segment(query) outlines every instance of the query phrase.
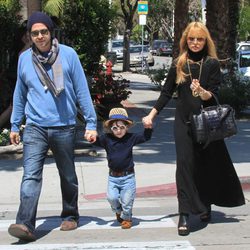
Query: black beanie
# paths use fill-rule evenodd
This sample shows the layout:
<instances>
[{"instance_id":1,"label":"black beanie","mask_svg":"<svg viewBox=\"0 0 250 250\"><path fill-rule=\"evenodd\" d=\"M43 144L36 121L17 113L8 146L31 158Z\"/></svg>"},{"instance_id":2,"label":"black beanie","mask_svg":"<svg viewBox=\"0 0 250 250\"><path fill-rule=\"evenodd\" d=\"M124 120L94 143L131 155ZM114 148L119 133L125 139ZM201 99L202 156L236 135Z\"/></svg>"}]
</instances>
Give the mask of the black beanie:
<instances>
[{"instance_id":1,"label":"black beanie","mask_svg":"<svg viewBox=\"0 0 250 250\"><path fill-rule=\"evenodd\" d=\"M32 13L28 20L27 26L27 30L30 31L31 31L32 25L36 23L42 23L47 26L47 28L51 31L49 32L53 31L54 26L53 22L50 17L46 14L42 12L36 12Z\"/></svg>"}]
</instances>

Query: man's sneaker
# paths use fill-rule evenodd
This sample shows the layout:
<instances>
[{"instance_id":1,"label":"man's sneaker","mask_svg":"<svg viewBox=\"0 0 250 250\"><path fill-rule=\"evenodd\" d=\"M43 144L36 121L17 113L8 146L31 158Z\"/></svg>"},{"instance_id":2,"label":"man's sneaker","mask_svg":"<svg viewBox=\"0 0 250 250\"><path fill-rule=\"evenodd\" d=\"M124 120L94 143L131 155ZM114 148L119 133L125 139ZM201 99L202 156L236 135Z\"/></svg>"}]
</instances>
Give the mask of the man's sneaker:
<instances>
[{"instance_id":1,"label":"man's sneaker","mask_svg":"<svg viewBox=\"0 0 250 250\"><path fill-rule=\"evenodd\" d=\"M11 224L8 229L8 233L12 236L24 241L29 241L29 242L37 240L34 234L24 225L22 224Z\"/></svg>"},{"instance_id":2,"label":"man's sneaker","mask_svg":"<svg viewBox=\"0 0 250 250\"><path fill-rule=\"evenodd\" d=\"M124 229L130 229L132 226L132 221L128 220L123 220L123 222L121 224L121 228Z\"/></svg>"},{"instance_id":3,"label":"man's sneaker","mask_svg":"<svg viewBox=\"0 0 250 250\"><path fill-rule=\"evenodd\" d=\"M70 221L64 221L61 223L60 230L63 231L67 231L74 230L78 227L78 223L74 220Z\"/></svg>"},{"instance_id":4,"label":"man's sneaker","mask_svg":"<svg viewBox=\"0 0 250 250\"><path fill-rule=\"evenodd\" d=\"M122 214L116 213L116 218L119 223L122 223L123 221L122 217L121 219L121 215Z\"/></svg>"}]
</instances>

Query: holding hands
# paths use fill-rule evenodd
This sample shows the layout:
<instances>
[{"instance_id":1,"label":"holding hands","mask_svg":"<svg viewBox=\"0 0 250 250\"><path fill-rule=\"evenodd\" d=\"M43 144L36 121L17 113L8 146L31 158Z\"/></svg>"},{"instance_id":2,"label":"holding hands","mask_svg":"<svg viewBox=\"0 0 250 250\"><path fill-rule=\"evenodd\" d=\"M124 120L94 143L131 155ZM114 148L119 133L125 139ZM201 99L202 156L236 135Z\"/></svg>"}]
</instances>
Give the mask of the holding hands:
<instances>
[{"instance_id":1,"label":"holding hands","mask_svg":"<svg viewBox=\"0 0 250 250\"><path fill-rule=\"evenodd\" d=\"M142 122L144 126L144 128L152 128L153 126L153 120L157 114L159 112L154 108L153 108L150 113L146 116L142 118Z\"/></svg>"},{"instance_id":2,"label":"holding hands","mask_svg":"<svg viewBox=\"0 0 250 250\"><path fill-rule=\"evenodd\" d=\"M146 116L142 118L142 122L144 126L144 128L152 128L152 124L153 124L152 118L148 115L149 116Z\"/></svg>"},{"instance_id":3,"label":"holding hands","mask_svg":"<svg viewBox=\"0 0 250 250\"><path fill-rule=\"evenodd\" d=\"M94 143L96 140L97 135L97 131L95 130L86 130L85 135L84 133L84 138L89 142Z\"/></svg>"}]
</instances>

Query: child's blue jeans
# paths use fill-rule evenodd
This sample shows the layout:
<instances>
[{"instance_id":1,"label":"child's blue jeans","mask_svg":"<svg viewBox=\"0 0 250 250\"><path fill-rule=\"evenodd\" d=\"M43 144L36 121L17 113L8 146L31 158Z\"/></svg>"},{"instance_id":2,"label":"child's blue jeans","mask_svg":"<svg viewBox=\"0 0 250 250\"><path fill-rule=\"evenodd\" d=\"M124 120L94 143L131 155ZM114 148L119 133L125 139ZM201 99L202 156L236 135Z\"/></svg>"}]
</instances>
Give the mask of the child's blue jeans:
<instances>
[{"instance_id":1,"label":"child's blue jeans","mask_svg":"<svg viewBox=\"0 0 250 250\"><path fill-rule=\"evenodd\" d=\"M117 177L109 176L108 179L108 183L107 198L111 206L112 210L116 213L121 213L121 218L124 220L132 220L132 210L136 192L136 185L135 174L133 173L125 176Z\"/></svg>"}]
</instances>

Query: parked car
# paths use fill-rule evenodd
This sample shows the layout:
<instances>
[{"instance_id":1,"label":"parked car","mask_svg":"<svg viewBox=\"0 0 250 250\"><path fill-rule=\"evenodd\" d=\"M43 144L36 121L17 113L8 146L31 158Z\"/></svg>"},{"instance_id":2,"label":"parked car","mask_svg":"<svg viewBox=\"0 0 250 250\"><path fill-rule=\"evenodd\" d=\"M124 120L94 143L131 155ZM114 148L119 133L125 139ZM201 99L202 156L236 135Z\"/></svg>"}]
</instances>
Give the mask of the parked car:
<instances>
[{"instance_id":1,"label":"parked car","mask_svg":"<svg viewBox=\"0 0 250 250\"><path fill-rule=\"evenodd\" d=\"M161 43L159 47L158 49L157 47L156 54L158 56L172 56L172 44L171 44L167 42L168 43Z\"/></svg>"},{"instance_id":2,"label":"parked car","mask_svg":"<svg viewBox=\"0 0 250 250\"><path fill-rule=\"evenodd\" d=\"M145 58L149 66L153 66L154 64L154 59L152 54L149 49L149 46L143 45L132 45L134 46L130 46L130 65L137 65L141 64L142 60L142 57Z\"/></svg>"},{"instance_id":3,"label":"parked car","mask_svg":"<svg viewBox=\"0 0 250 250\"><path fill-rule=\"evenodd\" d=\"M250 50L241 50L243 51L238 51L237 58L237 63L239 72L241 72L244 76L249 77L250 77Z\"/></svg>"},{"instance_id":4,"label":"parked car","mask_svg":"<svg viewBox=\"0 0 250 250\"><path fill-rule=\"evenodd\" d=\"M247 42L241 42L237 43L236 47L236 51L245 50L250 50L250 41L245 41Z\"/></svg>"},{"instance_id":5,"label":"parked car","mask_svg":"<svg viewBox=\"0 0 250 250\"><path fill-rule=\"evenodd\" d=\"M152 55L156 55L157 53L157 49L158 49L162 46L167 45L169 44L167 40L154 40L150 48L150 53L151 51Z\"/></svg>"},{"instance_id":6,"label":"parked car","mask_svg":"<svg viewBox=\"0 0 250 250\"><path fill-rule=\"evenodd\" d=\"M112 40L112 45L111 50L112 52L116 52L116 56L118 62L119 61L123 60L123 49L124 43L122 39L118 39L116 40ZM134 41L130 41L130 46L137 44Z\"/></svg>"},{"instance_id":7,"label":"parked car","mask_svg":"<svg viewBox=\"0 0 250 250\"><path fill-rule=\"evenodd\" d=\"M123 40L112 40L112 45L111 50L112 52L116 52L116 56L117 60L122 60L123 58Z\"/></svg>"}]
</instances>

